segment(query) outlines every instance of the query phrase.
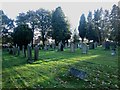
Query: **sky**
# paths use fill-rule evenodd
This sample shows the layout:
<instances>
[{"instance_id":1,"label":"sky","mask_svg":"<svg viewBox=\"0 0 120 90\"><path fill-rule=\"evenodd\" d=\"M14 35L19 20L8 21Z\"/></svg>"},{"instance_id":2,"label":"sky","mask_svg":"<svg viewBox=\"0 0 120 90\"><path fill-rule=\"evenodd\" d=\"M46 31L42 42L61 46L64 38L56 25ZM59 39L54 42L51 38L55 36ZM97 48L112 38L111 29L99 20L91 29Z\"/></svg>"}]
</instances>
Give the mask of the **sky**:
<instances>
[{"instance_id":1,"label":"sky","mask_svg":"<svg viewBox=\"0 0 120 90\"><path fill-rule=\"evenodd\" d=\"M0 2L0 9L2 9L8 17L13 18L11 19L16 19L16 17L19 13L23 12L27 12L29 10L36 10L40 8L42 8L50 10L55 10L55 8L58 8L56 7L61 6L62 9L65 15L68 19L70 23L72 29L78 28L80 17L83 13L84 13L87 18L87 16L89 11L93 11L97 9L100 9L102 7L104 9L111 9L114 4L117 4L117 1L115 0L111 1L113 0L110 0L110 2L106 1L107 2L97 2L93 0L95 2L91 2L87 0L89 2L46 2L48 1L44 2L34 2L36 1L32 2ZM75 0L71 0L73 1Z\"/></svg>"}]
</instances>

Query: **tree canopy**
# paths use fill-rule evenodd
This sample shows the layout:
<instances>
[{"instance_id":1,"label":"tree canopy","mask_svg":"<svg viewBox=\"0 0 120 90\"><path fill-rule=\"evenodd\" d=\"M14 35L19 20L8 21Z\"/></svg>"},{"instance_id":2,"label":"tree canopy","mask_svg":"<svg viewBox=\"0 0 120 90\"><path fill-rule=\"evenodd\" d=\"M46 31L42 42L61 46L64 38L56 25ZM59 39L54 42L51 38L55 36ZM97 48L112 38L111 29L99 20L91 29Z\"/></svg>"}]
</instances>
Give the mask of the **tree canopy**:
<instances>
[{"instance_id":1,"label":"tree canopy","mask_svg":"<svg viewBox=\"0 0 120 90\"><path fill-rule=\"evenodd\" d=\"M67 20L66 19L66 18L61 8L62 7L58 7L58 9L57 7L55 11L53 11L52 18L52 30L53 28L52 34L52 38L55 39L55 43L58 44L61 40L64 44L65 40L71 39L70 38L70 34L71 34L70 30L70 26Z\"/></svg>"}]
</instances>

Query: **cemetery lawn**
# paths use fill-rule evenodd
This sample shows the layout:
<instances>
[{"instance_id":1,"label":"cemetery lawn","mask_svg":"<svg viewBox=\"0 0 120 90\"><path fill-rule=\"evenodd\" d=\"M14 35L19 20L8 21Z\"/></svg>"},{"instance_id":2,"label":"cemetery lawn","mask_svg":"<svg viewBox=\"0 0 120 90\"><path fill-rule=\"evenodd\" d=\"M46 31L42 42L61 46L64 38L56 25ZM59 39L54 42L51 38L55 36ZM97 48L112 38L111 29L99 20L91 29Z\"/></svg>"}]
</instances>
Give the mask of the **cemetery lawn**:
<instances>
[{"instance_id":1,"label":"cemetery lawn","mask_svg":"<svg viewBox=\"0 0 120 90\"><path fill-rule=\"evenodd\" d=\"M52 51L46 51L40 50L39 53L39 60L35 62L32 64L27 64L27 58L25 58L21 55L19 56L15 56L8 54L8 52L4 50L3 52L2 59L3 57L2 66L2 88L93 88L91 87L100 88L118 88L118 56L111 56L110 51L106 51L101 48L103 47L98 47L97 49L93 50L89 50L88 54L81 54L81 50L79 48L75 53L71 53L69 49L64 49L66 50L62 52ZM87 72L87 76L85 80L81 80L72 76L69 75L69 69L72 67Z\"/></svg>"}]
</instances>

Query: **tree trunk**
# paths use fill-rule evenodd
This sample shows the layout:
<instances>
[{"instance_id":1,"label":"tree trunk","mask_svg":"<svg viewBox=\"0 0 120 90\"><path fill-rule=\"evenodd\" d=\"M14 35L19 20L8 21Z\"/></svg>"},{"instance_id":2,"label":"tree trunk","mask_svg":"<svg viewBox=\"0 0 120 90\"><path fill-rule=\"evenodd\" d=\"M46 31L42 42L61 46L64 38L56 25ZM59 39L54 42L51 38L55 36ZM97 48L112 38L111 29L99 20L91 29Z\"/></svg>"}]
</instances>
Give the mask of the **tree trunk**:
<instances>
[{"instance_id":1,"label":"tree trunk","mask_svg":"<svg viewBox=\"0 0 120 90\"><path fill-rule=\"evenodd\" d=\"M32 39L32 50L33 48L33 44L34 32L34 25L32 25L32 34L33 32Z\"/></svg>"},{"instance_id":2,"label":"tree trunk","mask_svg":"<svg viewBox=\"0 0 120 90\"><path fill-rule=\"evenodd\" d=\"M84 40L84 38L82 38L82 43Z\"/></svg>"},{"instance_id":3,"label":"tree trunk","mask_svg":"<svg viewBox=\"0 0 120 90\"><path fill-rule=\"evenodd\" d=\"M44 33L42 36L42 40L43 44L42 49L44 49L45 43Z\"/></svg>"}]
</instances>

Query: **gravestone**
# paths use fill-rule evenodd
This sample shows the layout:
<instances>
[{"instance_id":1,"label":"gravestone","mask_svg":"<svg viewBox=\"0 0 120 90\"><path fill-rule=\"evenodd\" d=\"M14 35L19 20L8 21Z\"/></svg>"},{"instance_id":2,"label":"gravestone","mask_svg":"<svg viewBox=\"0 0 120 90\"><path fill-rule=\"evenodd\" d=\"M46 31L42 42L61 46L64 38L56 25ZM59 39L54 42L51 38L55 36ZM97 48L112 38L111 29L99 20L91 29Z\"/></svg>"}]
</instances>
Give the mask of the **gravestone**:
<instances>
[{"instance_id":1,"label":"gravestone","mask_svg":"<svg viewBox=\"0 0 120 90\"><path fill-rule=\"evenodd\" d=\"M87 54L88 50L88 48L87 44L83 43L82 44L81 48L82 46L82 52L83 54Z\"/></svg>"},{"instance_id":2,"label":"gravestone","mask_svg":"<svg viewBox=\"0 0 120 90\"><path fill-rule=\"evenodd\" d=\"M39 48L37 44L34 49L34 60L38 60L39 54Z\"/></svg>"},{"instance_id":3,"label":"gravestone","mask_svg":"<svg viewBox=\"0 0 120 90\"><path fill-rule=\"evenodd\" d=\"M116 48L117 46L115 42L111 42L111 51L112 49L111 54L112 56L116 55Z\"/></svg>"},{"instance_id":4,"label":"gravestone","mask_svg":"<svg viewBox=\"0 0 120 90\"><path fill-rule=\"evenodd\" d=\"M90 42L89 45L89 49L94 49L95 47L94 46L94 42Z\"/></svg>"},{"instance_id":5,"label":"gravestone","mask_svg":"<svg viewBox=\"0 0 120 90\"><path fill-rule=\"evenodd\" d=\"M45 44L44 49L44 50L48 50L47 44Z\"/></svg>"},{"instance_id":6,"label":"gravestone","mask_svg":"<svg viewBox=\"0 0 120 90\"><path fill-rule=\"evenodd\" d=\"M70 73L71 75L80 79L84 79L83 80L87 77L87 73L84 71L73 68L70 68Z\"/></svg>"},{"instance_id":7,"label":"gravestone","mask_svg":"<svg viewBox=\"0 0 120 90\"><path fill-rule=\"evenodd\" d=\"M58 47L58 51L60 51L61 47L61 42L59 42Z\"/></svg>"},{"instance_id":8,"label":"gravestone","mask_svg":"<svg viewBox=\"0 0 120 90\"><path fill-rule=\"evenodd\" d=\"M17 51L19 57L20 53L20 47L18 45L18 53Z\"/></svg>"},{"instance_id":9,"label":"gravestone","mask_svg":"<svg viewBox=\"0 0 120 90\"><path fill-rule=\"evenodd\" d=\"M65 44L65 48L69 47L68 46L66 42Z\"/></svg>"},{"instance_id":10,"label":"gravestone","mask_svg":"<svg viewBox=\"0 0 120 90\"><path fill-rule=\"evenodd\" d=\"M13 55L16 55L16 47L14 45L12 49Z\"/></svg>"},{"instance_id":11,"label":"gravestone","mask_svg":"<svg viewBox=\"0 0 120 90\"><path fill-rule=\"evenodd\" d=\"M72 41L71 46L71 52L75 52L75 45Z\"/></svg>"},{"instance_id":12,"label":"gravestone","mask_svg":"<svg viewBox=\"0 0 120 90\"><path fill-rule=\"evenodd\" d=\"M102 42L102 48L106 49L105 48L105 42L106 41Z\"/></svg>"},{"instance_id":13,"label":"gravestone","mask_svg":"<svg viewBox=\"0 0 120 90\"><path fill-rule=\"evenodd\" d=\"M97 42L94 42L94 48L97 48L98 44Z\"/></svg>"},{"instance_id":14,"label":"gravestone","mask_svg":"<svg viewBox=\"0 0 120 90\"><path fill-rule=\"evenodd\" d=\"M28 44L27 49L27 55L28 61L27 59L28 63L32 63L33 62L32 57L32 49L31 44Z\"/></svg>"},{"instance_id":15,"label":"gravestone","mask_svg":"<svg viewBox=\"0 0 120 90\"><path fill-rule=\"evenodd\" d=\"M112 57L113 56L116 55L116 50L114 48L111 52Z\"/></svg>"},{"instance_id":16,"label":"gravestone","mask_svg":"<svg viewBox=\"0 0 120 90\"><path fill-rule=\"evenodd\" d=\"M110 42L109 41L105 41L105 50L110 50Z\"/></svg>"},{"instance_id":17,"label":"gravestone","mask_svg":"<svg viewBox=\"0 0 120 90\"><path fill-rule=\"evenodd\" d=\"M50 44L47 44L47 50L51 49L50 48Z\"/></svg>"},{"instance_id":18,"label":"gravestone","mask_svg":"<svg viewBox=\"0 0 120 90\"><path fill-rule=\"evenodd\" d=\"M13 54L13 49L12 45L10 45L9 50L9 54Z\"/></svg>"},{"instance_id":19,"label":"gravestone","mask_svg":"<svg viewBox=\"0 0 120 90\"><path fill-rule=\"evenodd\" d=\"M25 58L26 56L26 51L24 45L22 47L22 53Z\"/></svg>"},{"instance_id":20,"label":"gravestone","mask_svg":"<svg viewBox=\"0 0 120 90\"><path fill-rule=\"evenodd\" d=\"M79 46L80 49L82 49L82 43L80 43Z\"/></svg>"},{"instance_id":21,"label":"gravestone","mask_svg":"<svg viewBox=\"0 0 120 90\"><path fill-rule=\"evenodd\" d=\"M63 51L63 48L64 46L62 42L63 41L59 42L58 47L58 51Z\"/></svg>"},{"instance_id":22,"label":"gravestone","mask_svg":"<svg viewBox=\"0 0 120 90\"><path fill-rule=\"evenodd\" d=\"M55 49L55 45L56 44L52 43L52 49Z\"/></svg>"}]
</instances>

